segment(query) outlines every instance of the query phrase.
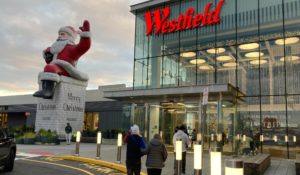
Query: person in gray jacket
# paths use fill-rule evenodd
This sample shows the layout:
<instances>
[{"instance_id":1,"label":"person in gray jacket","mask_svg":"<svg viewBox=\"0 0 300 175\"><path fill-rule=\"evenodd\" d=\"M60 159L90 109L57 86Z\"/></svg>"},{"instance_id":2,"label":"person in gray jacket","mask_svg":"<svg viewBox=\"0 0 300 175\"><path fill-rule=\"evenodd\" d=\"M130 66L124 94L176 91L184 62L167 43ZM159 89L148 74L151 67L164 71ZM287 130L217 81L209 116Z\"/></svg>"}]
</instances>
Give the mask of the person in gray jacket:
<instances>
[{"instance_id":1,"label":"person in gray jacket","mask_svg":"<svg viewBox=\"0 0 300 175\"><path fill-rule=\"evenodd\" d=\"M164 162L166 161L168 154L165 146L163 143L159 134L155 134L153 140L152 138L148 146L146 163L147 171L148 175L161 175L162 169L164 166Z\"/></svg>"}]
</instances>

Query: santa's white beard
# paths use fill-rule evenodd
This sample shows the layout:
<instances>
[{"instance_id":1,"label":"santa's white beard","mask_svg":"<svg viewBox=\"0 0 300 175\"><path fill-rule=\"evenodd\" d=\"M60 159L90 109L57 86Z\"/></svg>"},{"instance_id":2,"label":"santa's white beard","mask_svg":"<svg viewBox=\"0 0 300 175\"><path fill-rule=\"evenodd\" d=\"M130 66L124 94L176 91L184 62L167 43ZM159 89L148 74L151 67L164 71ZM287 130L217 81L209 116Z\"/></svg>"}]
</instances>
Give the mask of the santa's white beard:
<instances>
[{"instance_id":1,"label":"santa's white beard","mask_svg":"<svg viewBox=\"0 0 300 175\"><path fill-rule=\"evenodd\" d=\"M67 44L74 44L69 40L56 40L58 41L54 42L50 48L50 52L53 54L57 54L61 52Z\"/></svg>"}]
</instances>

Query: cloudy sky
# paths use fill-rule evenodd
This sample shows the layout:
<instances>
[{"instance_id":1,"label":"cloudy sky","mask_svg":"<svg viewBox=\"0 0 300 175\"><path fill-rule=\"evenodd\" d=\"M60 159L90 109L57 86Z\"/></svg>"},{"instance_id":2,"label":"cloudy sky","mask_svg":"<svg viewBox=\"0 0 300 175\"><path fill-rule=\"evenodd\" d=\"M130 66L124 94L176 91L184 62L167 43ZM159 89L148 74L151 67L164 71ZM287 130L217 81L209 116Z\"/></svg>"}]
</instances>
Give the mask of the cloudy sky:
<instances>
[{"instance_id":1,"label":"cloudy sky","mask_svg":"<svg viewBox=\"0 0 300 175\"><path fill-rule=\"evenodd\" d=\"M0 0L1 4L0 11L0 96L24 94L28 94L32 93L38 89L37 78L38 73L43 69L45 63L42 57L42 50L51 45L57 39L57 30L62 26L70 25L77 28L82 25L83 19L88 19L91 25L92 39L92 45L89 51L80 58L78 65L78 69L88 74L90 78L89 82L88 89L95 89L100 85L104 85L124 83L128 86L132 85L134 41L134 15L129 12L129 5L133 1L123 0L53 0L49 1L43 0Z\"/></svg>"}]
</instances>

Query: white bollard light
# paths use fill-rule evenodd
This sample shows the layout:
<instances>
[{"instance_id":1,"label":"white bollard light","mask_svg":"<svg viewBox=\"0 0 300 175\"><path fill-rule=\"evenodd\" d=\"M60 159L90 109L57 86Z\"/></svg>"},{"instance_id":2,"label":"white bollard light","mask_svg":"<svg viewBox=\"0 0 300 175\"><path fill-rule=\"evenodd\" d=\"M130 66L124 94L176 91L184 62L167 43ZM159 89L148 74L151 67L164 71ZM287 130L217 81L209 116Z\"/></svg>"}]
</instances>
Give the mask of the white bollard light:
<instances>
[{"instance_id":1,"label":"white bollard light","mask_svg":"<svg viewBox=\"0 0 300 175\"><path fill-rule=\"evenodd\" d=\"M297 140L296 136L293 136L293 142L296 143L297 141Z\"/></svg>"},{"instance_id":2,"label":"white bollard light","mask_svg":"<svg viewBox=\"0 0 300 175\"><path fill-rule=\"evenodd\" d=\"M194 145L194 175L201 175L202 173L202 145L198 143Z\"/></svg>"},{"instance_id":3,"label":"white bollard light","mask_svg":"<svg viewBox=\"0 0 300 175\"><path fill-rule=\"evenodd\" d=\"M288 143L288 137L289 136L285 135L285 142Z\"/></svg>"},{"instance_id":4,"label":"white bollard light","mask_svg":"<svg viewBox=\"0 0 300 175\"><path fill-rule=\"evenodd\" d=\"M80 143L81 133L80 131L77 131L76 136L76 145L75 152L75 156L79 156L79 147Z\"/></svg>"},{"instance_id":5,"label":"white bollard light","mask_svg":"<svg viewBox=\"0 0 300 175\"><path fill-rule=\"evenodd\" d=\"M122 133L118 133L118 144L117 142L118 147L121 147L122 145Z\"/></svg>"},{"instance_id":6,"label":"white bollard light","mask_svg":"<svg viewBox=\"0 0 300 175\"><path fill-rule=\"evenodd\" d=\"M80 142L81 134L81 132L79 131L77 131L76 136L76 142Z\"/></svg>"},{"instance_id":7,"label":"white bollard light","mask_svg":"<svg viewBox=\"0 0 300 175\"><path fill-rule=\"evenodd\" d=\"M225 168L225 175L242 175L244 174L243 165L243 161L239 159L228 159L227 161L226 159Z\"/></svg>"},{"instance_id":8,"label":"white bollard light","mask_svg":"<svg viewBox=\"0 0 300 175\"><path fill-rule=\"evenodd\" d=\"M215 148L211 148L210 151L210 175L221 175L222 170L221 167L222 169L221 162L221 148L217 147Z\"/></svg>"},{"instance_id":9,"label":"white bollard light","mask_svg":"<svg viewBox=\"0 0 300 175\"><path fill-rule=\"evenodd\" d=\"M182 164L181 166L182 162L182 140L180 139L178 140L176 140L176 148L175 152L176 160L176 175L181 175L182 167L181 168Z\"/></svg>"},{"instance_id":10,"label":"white bollard light","mask_svg":"<svg viewBox=\"0 0 300 175\"><path fill-rule=\"evenodd\" d=\"M97 134L97 144L101 144L102 142L102 134L103 133L99 132Z\"/></svg>"},{"instance_id":11,"label":"white bollard light","mask_svg":"<svg viewBox=\"0 0 300 175\"><path fill-rule=\"evenodd\" d=\"M102 140L102 133L99 131L97 134L97 150L96 159L100 159L100 152Z\"/></svg>"},{"instance_id":12,"label":"white bollard light","mask_svg":"<svg viewBox=\"0 0 300 175\"><path fill-rule=\"evenodd\" d=\"M121 156L122 142L122 133L118 133L117 145L118 149L117 154L117 163L121 163Z\"/></svg>"}]
</instances>

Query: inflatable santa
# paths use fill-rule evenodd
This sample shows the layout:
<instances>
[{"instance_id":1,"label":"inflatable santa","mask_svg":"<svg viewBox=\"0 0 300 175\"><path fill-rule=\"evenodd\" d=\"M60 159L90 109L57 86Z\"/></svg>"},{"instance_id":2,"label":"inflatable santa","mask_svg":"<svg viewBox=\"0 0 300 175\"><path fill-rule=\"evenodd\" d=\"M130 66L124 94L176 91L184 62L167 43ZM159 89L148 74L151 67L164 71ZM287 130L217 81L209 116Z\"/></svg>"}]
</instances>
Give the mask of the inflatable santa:
<instances>
[{"instance_id":1,"label":"inflatable santa","mask_svg":"<svg viewBox=\"0 0 300 175\"><path fill-rule=\"evenodd\" d=\"M88 81L88 76L84 73L79 71L76 67L77 62L81 56L89 50L91 44L90 33L90 24L86 19L83 23L82 27L78 27L81 31L77 32L73 27L69 26L61 27L58 32L58 38L55 43L53 43L51 47L48 48L43 51L43 56L47 64L44 68L44 72L39 73L39 80L42 84L42 89L34 93L33 96L48 99L52 99L54 91L56 84L60 82L60 75L71 77L78 80L84 81ZM74 42L78 33L80 36L80 40L78 44L75 44Z\"/></svg>"}]
</instances>

